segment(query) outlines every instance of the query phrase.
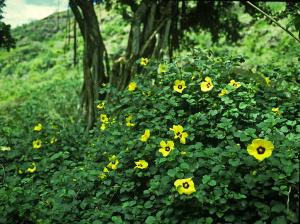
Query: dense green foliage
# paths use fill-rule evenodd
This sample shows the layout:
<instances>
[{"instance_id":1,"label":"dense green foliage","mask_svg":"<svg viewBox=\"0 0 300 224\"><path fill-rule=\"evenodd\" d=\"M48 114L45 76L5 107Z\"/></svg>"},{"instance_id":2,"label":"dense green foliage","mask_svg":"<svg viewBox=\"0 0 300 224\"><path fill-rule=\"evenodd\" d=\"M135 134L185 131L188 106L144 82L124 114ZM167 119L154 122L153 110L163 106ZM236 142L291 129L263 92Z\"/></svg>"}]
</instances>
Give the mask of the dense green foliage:
<instances>
[{"instance_id":1,"label":"dense green foliage","mask_svg":"<svg viewBox=\"0 0 300 224\"><path fill-rule=\"evenodd\" d=\"M298 62L299 48L295 42L279 29L272 27L263 21L253 22L249 15L239 13L241 22L249 23L249 29L243 31L244 38L235 45L228 45L225 38L214 44L208 33L186 33L184 47L171 62L150 60L142 65L137 61L142 71L131 80L137 85L119 92L109 86L103 86L101 91L111 93L108 101L100 102L99 119L96 127L87 134L78 118L78 95L82 81L80 62L75 69L72 65L72 50L65 44L67 40L65 33L57 28L57 14L47 19L17 28L14 33L18 41L18 48L8 53L0 51L0 223L148 223L257 223L298 223L299 205L299 164L300 106L299 97L300 67ZM103 36L107 41L109 53L117 53L127 43L122 39L129 27L120 18L101 12L106 18L103 24ZM246 150L255 138L269 140L275 146L272 155L260 162ZM175 180L192 177L196 191L188 195L180 194L180 189L174 186ZM188 135L185 144L174 138L173 125L182 125ZM161 141L174 141L175 147L165 158L159 150ZM200 86L207 76L211 78L213 86L208 92L202 92ZM175 80L184 80L186 86L181 93L174 90ZM146 160L149 166L144 169L136 168L135 161ZM150 137L141 139L146 129L150 130ZM238 87L228 85L232 79L238 82ZM60 14L60 22L67 22L65 14ZM219 95L224 88L228 94ZM41 35L47 29L48 36ZM82 53L81 46L78 51L80 57ZM199 52L198 48L209 48ZM111 38L118 30L119 34Z\"/></svg>"}]
</instances>

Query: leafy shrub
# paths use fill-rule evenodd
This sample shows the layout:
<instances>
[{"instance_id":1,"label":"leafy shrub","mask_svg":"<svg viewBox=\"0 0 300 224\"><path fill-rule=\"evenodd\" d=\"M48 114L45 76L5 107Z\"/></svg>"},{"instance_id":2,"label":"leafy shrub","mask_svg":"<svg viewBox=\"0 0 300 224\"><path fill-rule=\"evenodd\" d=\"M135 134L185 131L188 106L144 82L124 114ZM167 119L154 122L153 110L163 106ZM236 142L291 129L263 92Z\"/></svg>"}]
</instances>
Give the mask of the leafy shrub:
<instances>
[{"instance_id":1,"label":"leafy shrub","mask_svg":"<svg viewBox=\"0 0 300 224\"><path fill-rule=\"evenodd\" d=\"M253 73L243 68L243 57L218 58L204 52L199 52L182 58L175 58L172 63L142 60L142 73L136 74L129 88L120 92L109 86L103 87L101 91L108 91L111 97L106 102L99 102L99 121L96 128L88 134L84 133L80 124L69 122L63 119L55 122L46 117L34 117L27 111L27 129L22 132L15 126L2 122L0 145L12 148L4 148L0 151L1 167L0 175L3 179L0 190L0 223L68 223L72 222L85 223L273 223L298 223L299 180L298 137L300 132L298 95L299 87L293 75L299 74L299 68L291 67L287 70L276 69L270 66ZM274 144L274 149L271 155L262 152L265 158L251 156L248 152L255 139L263 139ZM42 141L42 148L33 148L32 142L38 139ZM38 126L38 122L42 124L42 129Z\"/></svg>"}]
</instances>

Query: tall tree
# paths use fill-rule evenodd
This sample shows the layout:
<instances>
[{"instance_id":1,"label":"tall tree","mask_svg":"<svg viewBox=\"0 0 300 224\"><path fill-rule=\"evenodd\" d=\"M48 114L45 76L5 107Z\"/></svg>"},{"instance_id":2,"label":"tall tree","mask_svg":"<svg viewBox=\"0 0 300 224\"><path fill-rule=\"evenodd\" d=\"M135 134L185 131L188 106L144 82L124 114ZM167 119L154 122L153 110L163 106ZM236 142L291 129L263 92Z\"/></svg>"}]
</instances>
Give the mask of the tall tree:
<instances>
[{"instance_id":1,"label":"tall tree","mask_svg":"<svg viewBox=\"0 0 300 224\"><path fill-rule=\"evenodd\" d=\"M3 15L3 9L5 6L5 2L4 0L0 0L0 44L0 48L5 48L9 51L10 49L15 47L15 41L13 37L11 35L10 29L10 25L6 24L5 23L1 21L3 18L2 13Z\"/></svg>"}]
</instances>

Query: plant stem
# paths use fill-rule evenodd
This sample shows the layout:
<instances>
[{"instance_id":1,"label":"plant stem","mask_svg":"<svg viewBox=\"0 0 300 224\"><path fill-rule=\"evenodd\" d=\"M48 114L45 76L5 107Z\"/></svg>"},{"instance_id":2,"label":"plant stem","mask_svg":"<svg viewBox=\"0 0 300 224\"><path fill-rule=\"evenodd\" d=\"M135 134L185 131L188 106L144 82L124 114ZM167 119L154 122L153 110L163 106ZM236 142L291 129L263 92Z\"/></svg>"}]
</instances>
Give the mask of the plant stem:
<instances>
[{"instance_id":1,"label":"plant stem","mask_svg":"<svg viewBox=\"0 0 300 224\"><path fill-rule=\"evenodd\" d=\"M246 1L246 3L260 12L268 18L278 26L286 32L300 43L300 40L291 32L285 28L280 24L272 17L256 6L250 2L248 1Z\"/></svg>"}]
</instances>

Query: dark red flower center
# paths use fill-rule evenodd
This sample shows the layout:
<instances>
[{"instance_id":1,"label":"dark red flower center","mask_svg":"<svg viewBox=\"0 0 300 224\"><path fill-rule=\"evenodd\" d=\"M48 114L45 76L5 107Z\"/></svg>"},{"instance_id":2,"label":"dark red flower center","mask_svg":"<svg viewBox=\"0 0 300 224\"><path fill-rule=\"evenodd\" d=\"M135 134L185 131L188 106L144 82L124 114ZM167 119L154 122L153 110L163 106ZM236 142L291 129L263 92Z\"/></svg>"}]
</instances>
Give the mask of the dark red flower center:
<instances>
[{"instance_id":1,"label":"dark red flower center","mask_svg":"<svg viewBox=\"0 0 300 224\"><path fill-rule=\"evenodd\" d=\"M182 85L178 85L178 89L182 89Z\"/></svg>"},{"instance_id":2,"label":"dark red flower center","mask_svg":"<svg viewBox=\"0 0 300 224\"><path fill-rule=\"evenodd\" d=\"M182 186L184 187L182 188L187 188L185 189L189 188L189 183L188 182L184 182Z\"/></svg>"},{"instance_id":3,"label":"dark red flower center","mask_svg":"<svg viewBox=\"0 0 300 224\"><path fill-rule=\"evenodd\" d=\"M182 133L181 132L177 132L176 134L180 139L182 137Z\"/></svg>"},{"instance_id":4,"label":"dark red flower center","mask_svg":"<svg viewBox=\"0 0 300 224\"><path fill-rule=\"evenodd\" d=\"M264 147L260 146L256 149L258 154L264 154L266 150Z\"/></svg>"},{"instance_id":5,"label":"dark red flower center","mask_svg":"<svg viewBox=\"0 0 300 224\"><path fill-rule=\"evenodd\" d=\"M166 152L170 151L170 147L168 146L166 146L165 149L165 151L168 151Z\"/></svg>"}]
</instances>

